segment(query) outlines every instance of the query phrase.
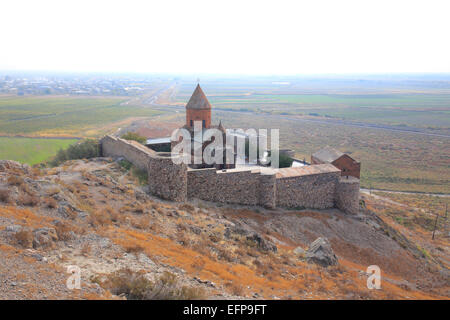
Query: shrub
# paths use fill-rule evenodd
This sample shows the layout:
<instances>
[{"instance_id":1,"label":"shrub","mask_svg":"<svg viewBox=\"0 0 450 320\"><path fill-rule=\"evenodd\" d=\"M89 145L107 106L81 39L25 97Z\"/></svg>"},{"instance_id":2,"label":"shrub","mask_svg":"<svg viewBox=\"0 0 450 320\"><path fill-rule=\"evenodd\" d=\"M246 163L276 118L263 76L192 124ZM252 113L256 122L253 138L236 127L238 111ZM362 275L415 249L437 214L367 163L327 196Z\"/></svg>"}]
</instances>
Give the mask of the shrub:
<instances>
[{"instance_id":1,"label":"shrub","mask_svg":"<svg viewBox=\"0 0 450 320\"><path fill-rule=\"evenodd\" d=\"M149 281L144 275L134 272L129 269L121 269L112 274L102 285L111 291L114 295L125 295L127 299L134 300L185 300L200 299L204 297L203 289L184 286L180 286L175 275L166 271L156 282Z\"/></svg>"},{"instance_id":2,"label":"shrub","mask_svg":"<svg viewBox=\"0 0 450 320\"><path fill-rule=\"evenodd\" d=\"M292 163L293 163L293 159L289 156L283 153L279 153L279 168L282 168L291 167ZM269 150L269 157L271 156L271 152Z\"/></svg>"},{"instance_id":3,"label":"shrub","mask_svg":"<svg viewBox=\"0 0 450 320\"><path fill-rule=\"evenodd\" d=\"M127 132L127 133L121 136L121 138L127 140L131 140L136 141L142 144L145 144L147 140L146 138L142 136L137 133L133 132Z\"/></svg>"},{"instance_id":4,"label":"shrub","mask_svg":"<svg viewBox=\"0 0 450 320\"><path fill-rule=\"evenodd\" d=\"M33 237L32 232L28 230L22 230L15 233L14 236L15 239L18 244L26 248L30 248L32 247Z\"/></svg>"},{"instance_id":5,"label":"shrub","mask_svg":"<svg viewBox=\"0 0 450 320\"><path fill-rule=\"evenodd\" d=\"M177 207L181 210L184 210L191 213L195 211L195 207L193 205L186 203L184 203L180 205Z\"/></svg>"},{"instance_id":6,"label":"shrub","mask_svg":"<svg viewBox=\"0 0 450 320\"><path fill-rule=\"evenodd\" d=\"M78 143L70 146L66 149L61 149L50 163L51 165L56 166L68 160L81 159L87 159L101 156L100 155L100 145L98 140L88 139Z\"/></svg>"},{"instance_id":7,"label":"shrub","mask_svg":"<svg viewBox=\"0 0 450 320\"><path fill-rule=\"evenodd\" d=\"M226 282L226 287L228 287L233 295L238 296L242 296L244 293L244 289L242 285L233 283L234 282L228 282L227 284Z\"/></svg>"},{"instance_id":8,"label":"shrub","mask_svg":"<svg viewBox=\"0 0 450 320\"><path fill-rule=\"evenodd\" d=\"M57 187L52 187L47 190L47 194L50 196L52 196L59 193L60 191L61 190Z\"/></svg>"},{"instance_id":9,"label":"shrub","mask_svg":"<svg viewBox=\"0 0 450 320\"><path fill-rule=\"evenodd\" d=\"M45 203L47 207L53 209L57 207L58 206L58 202L54 199L53 198L50 198L46 199Z\"/></svg>"},{"instance_id":10,"label":"shrub","mask_svg":"<svg viewBox=\"0 0 450 320\"><path fill-rule=\"evenodd\" d=\"M91 249L91 245L89 243L85 243L82 247L80 252L82 255L86 257L89 256L90 253L92 248Z\"/></svg>"},{"instance_id":11,"label":"shrub","mask_svg":"<svg viewBox=\"0 0 450 320\"><path fill-rule=\"evenodd\" d=\"M109 206L108 206L104 209L104 213L109 215L110 218L112 222L116 223L121 221L124 220L123 218L116 210Z\"/></svg>"},{"instance_id":12,"label":"shrub","mask_svg":"<svg viewBox=\"0 0 450 320\"><path fill-rule=\"evenodd\" d=\"M130 162L127 160L123 159L119 161L118 162L119 165L126 170L131 170L131 174L138 179L138 180L141 185L145 185L147 182L148 178L148 174L146 170L140 169L136 167Z\"/></svg>"},{"instance_id":13,"label":"shrub","mask_svg":"<svg viewBox=\"0 0 450 320\"><path fill-rule=\"evenodd\" d=\"M285 154L279 154L279 168L282 168L291 167L292 163L293 163L293 159L287 155Z\"/></svg>"},{"instance_id":14,"label":"shrub","mask_svg":"<svg viewBox=\"0 0 450 320\"><path fill-rule=\"evenodd\" d=\"M124 248L127 253L132 253L136 254L144 251L144 248L142 246L135 244L131 244L129 245L125 245Z\"/></svg>"},{"instance_id":15,"label":"shrub","mask_svg":"<svg viewBox=\"0 0 450 320\"><path fill-rule=\"evenodd\" d=\"M90 221L89 219L90 224L94 227L110 225L112 222L112 218L107 208L101 212L95 211L94 211L90 213Z\"/></svg>"},{"instance_id":16,"label":"shrub","mask_svg":"<svg viewBox=\"0 0 450 320\"><path fill-rule=\"evenodd\" d=\"M72 238L74 228L69 224L65 222L59 222L55 225L55 229L59 240L64 241L71 240Z\"/></svg>"},{"instance_id":17,"label":"shrub","mask_svg":"<svg viewBox=\"0 0 450 320\"><path fill-rule=\"evenodd\" d=\"M12 175L8 177L7 181L9 185L20 186L24 184L24 179L22 177L14 175Z\"/></svg>"},{"instance_id":18,"label":"shrub","mask_svg":"<svg viewBox=\"0 0 450 320\"><path fill-rule=\"evenodd\" d=\"M0 201L6 203L10 203L11 201L11 193L9 189L5 188L0 188Z\"/></svg>"},{"instance_id":19,"label":"shrub","mask_svg":"<svg viewBox=\"0 0 450 320\"><path fill-rule=\"evenodd\" d=\"M18 203L19 205L30 206L35 206L39 204L39 199L37 196L26 194L21 194L18 199Z\"/></svg>"},{"instance_id":20,"label":"shrub","mask_svg":"<svg viewBox=\"0 0 450 320\"><path fill-rule=\"evenodd\" d=\"M119 161L118 160L118 164L123 168L127 170L128 170L132 167L132 163L127 160L123 159Z\"/></svg>"},{"instance_id":21,"label":"shrub","mask_svg":"<svg viewBox=\"0 0 450 320\"><path fill-rule=\"evenodd\" d=\"M145 208L144 205L140 204L135 204L133 207L133 212L137 213L138 214L143 214L145 212Z\"/></svg>"},{"instance_id":22,"label":"shrub","mask_svg":"<svg viewBox=\"0 0 450 320\"><path fill-rule=\"evenodd\" d=\"M134 176L136 177L141 185L145 185L147 182L148 178L148 174L146 170L144 170L137 168L133 166L131 171L133 175Z\"/></svg>"}]
</instances>

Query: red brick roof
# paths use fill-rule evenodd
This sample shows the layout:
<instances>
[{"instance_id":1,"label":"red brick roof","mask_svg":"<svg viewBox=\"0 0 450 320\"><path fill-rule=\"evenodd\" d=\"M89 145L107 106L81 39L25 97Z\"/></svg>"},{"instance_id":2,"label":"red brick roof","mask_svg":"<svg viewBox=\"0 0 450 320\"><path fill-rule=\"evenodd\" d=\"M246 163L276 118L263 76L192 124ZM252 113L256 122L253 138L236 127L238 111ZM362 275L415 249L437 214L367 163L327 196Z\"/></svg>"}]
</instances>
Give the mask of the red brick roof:
<instances>
[{"instance_id":1,"label":"red brick roof","mask_svg":"<svg viewBox=\"0 0 450 320\"><path fill-rule=\"evenodd\" d=\"M186 109L211 109L211 106L209 102L201 88L199 84L198 84L194 92L191 97L186 106Z\"/></svg>"}]
</instances>

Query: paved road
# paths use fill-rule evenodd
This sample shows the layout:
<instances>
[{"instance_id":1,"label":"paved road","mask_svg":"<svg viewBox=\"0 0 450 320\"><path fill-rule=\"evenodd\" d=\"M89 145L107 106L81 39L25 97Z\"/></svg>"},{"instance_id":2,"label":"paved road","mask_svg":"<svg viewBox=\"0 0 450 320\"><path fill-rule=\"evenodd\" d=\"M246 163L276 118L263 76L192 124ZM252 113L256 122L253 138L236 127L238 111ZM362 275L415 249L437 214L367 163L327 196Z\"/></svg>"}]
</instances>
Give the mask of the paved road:
<instances>
[{"instance_id":1,"label":"paved road","mask_svg":"<svg viewBox=\"0 0 450 320\"><path fill-rule=\"evenodd\" d=\"M216 109L216 111L221 112L231 112L239 114L245 114L255 116L270 118L275 118L293 121L315 123L339 126L345 126L381 130L405 133L439 137L450 138L450 135L442 134L437 134L428 132L420 131L421 129L416 128L406 129L385 125L372 124L368 123L355 123L343 120L335 119L331 120L315 119L309 119L278 115L273 115L261 114L250 112L226 110Z\"/></svg>"},{"instance_id":2,"label":"paved road","mask_svg":"<svg viewBox=\"0 0 450 320\"><path fill-rule=\"evenodd\" d=\"M372 129L384 130L391 131L406 133L416 134L430 136L442 137L446 138L450 138L450 135L442 134L437 134L428 132L420 131L422 129L411 128L413 129L405 129L391 126L374 124L366 123L353 123L348 121L335 119L331 120L309 119L298 118L288 117L282 117L289 120L297 121L310 122L326 124L356 127Z\"/></svg>"},{"instance_id":3,"label":"paved road","mask_svg":"<svg viewBox=\"0 0 450 320\"><path fill-rule=\"evenodd\" d=\"M337 119L310 119L279 115L274 115L260 114L249 111L227 110L216 108L215 111L220 112L230 112L239 114L243 114L267 118L275 118L288 120L292 121L320 123L321 124L341 126L346 126L382 130L429 136L433 136L446 138L450 138L450 135L446 134L440 134L423 131L423 129L417 128L402 128L393 126L369 123L355 122ZM159 90L151 96L144 99L142 102L151 106L160 108L164 108L165 111L184 110L184 106L178 106L158 104L156 102L158 98L163 92L176 86L178 82L173 82L164 87ZM122 103L127 104L132 100Z\"/></svg>"},{"instance_id":4,"label":"paved road","mask_svg":"<svg viewBox=\"0 0 450 320\"><path fill-rule=\"evenodd\" d=\"M419 195L427 195L431 196L446 197L444 198L450 197L450 194L429 193L419 192L415 192L397 191L391 190L375 189L371 189L372 192L383 192L397 194ZM362 188L360 190L361 192L369 194L371 190Z\"/></svg>"}]
</instances>

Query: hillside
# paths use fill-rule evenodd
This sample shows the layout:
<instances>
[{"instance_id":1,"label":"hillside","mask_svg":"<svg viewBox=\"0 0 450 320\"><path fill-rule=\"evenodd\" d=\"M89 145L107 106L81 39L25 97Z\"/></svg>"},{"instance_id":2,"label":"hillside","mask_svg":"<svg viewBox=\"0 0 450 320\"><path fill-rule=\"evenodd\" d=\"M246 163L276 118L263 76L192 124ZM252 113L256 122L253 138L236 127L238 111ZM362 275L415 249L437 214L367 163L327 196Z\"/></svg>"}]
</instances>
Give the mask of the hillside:
<instances>
[{"instance_id":1,"label":"hillside","mask_svg":"<svg viewBox=\"0 0 450 320\"><path fill-rule=\"evenodd\" d=\"M31 168L12 161L0 161L0 299L123 299L127 298L294 299L448 299L449 259L448 235L440 234L436 241L431 243L425 231L416 225L409 229L392 218L392 214L406 209L377 196L363 195L365 207L359 216L349 216L335 209L318 211L306 210L268 210L261 208L215 204L203 202L179 203L167 202L148 195L146 188L133 173L107 158L67 161L63 166L46 169ZM304 251L318 237L328 238L339 264L325 268L310 261ZM365 268L375 264L382 269L382 290L367 290ZM81 290L66 289L67 266L81 267Z\"/></svg>"}]
</instances>

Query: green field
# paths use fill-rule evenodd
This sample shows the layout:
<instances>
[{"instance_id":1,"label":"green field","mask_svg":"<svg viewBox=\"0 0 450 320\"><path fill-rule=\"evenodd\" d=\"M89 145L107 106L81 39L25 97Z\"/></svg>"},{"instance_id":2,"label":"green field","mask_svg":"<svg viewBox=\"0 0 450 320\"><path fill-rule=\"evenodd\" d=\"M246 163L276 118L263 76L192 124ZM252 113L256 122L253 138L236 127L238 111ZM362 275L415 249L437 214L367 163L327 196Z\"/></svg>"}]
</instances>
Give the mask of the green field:
<instances>
[{"instance_id":1,"label":"green field","mask_svg":"<svg viewBox=\"0 0 450 320\"><path fill-rule=\"evenodd\" d=\"M286 94L270 93L264 94L256 93L237 95L233 95L217 92L209 99L216 109L276 114L307 116L316 116L384 125L391 125L439 130L450 131L450 94L444 94ZM186 99L182 94L176 100L180 102Z\"/></svg>"},{"instance_id":2,"label":"green field","mask_svg":"<svg viewBox=\"0 0 450 320\"><path fill-rule=\"evenodd\" d=\"M110 123L132 117L149 117L161 113L146 107L120 104L129 99L125 98L103 97L99 98L91 97L46 97L32 96L26 97L4 96L0 98L0 134L47 135L85 136L87 130L94 130L101 126L104 126Z\"/></svg>"},{"instance_id":3,"label":"green field","mask_svg":"<svg viewBox=\"0 0 450 320\"><path fill-rule=\"evenodd\" d=\"M27 96L23 97L13 96L0 96L0 135L10 136L15 135L21 135L33 138L0 137L0 159L15 160L32 165L46 160L55 155L59 149L64 148L78 140L75 139L49 139L45 137L99 137L104 134L115 131L119 125L114 123L134 117L149 117L160 114L161 112L150 108L136 105L122 104L128 98L104 97L77 97L59 96L55 97Z\"/></svg>"},{"instance_id":4,"label":"green field","mask_svg":"<svg viewBox=\"0 0 450 320\"><path fill-rule=\"evenodd\" d=\"M26 163L30 165L33 165L49 159L57 153L59 149L63 149L76 142L76 139L48 139L36 138L0 137L0 159L5 159L18 161L22 163Z\"/></svg>"}]
</instances>

